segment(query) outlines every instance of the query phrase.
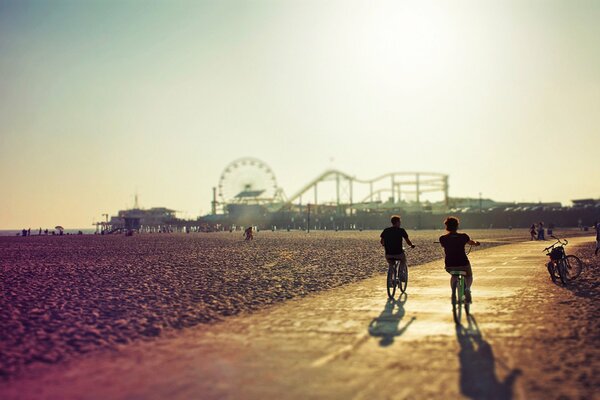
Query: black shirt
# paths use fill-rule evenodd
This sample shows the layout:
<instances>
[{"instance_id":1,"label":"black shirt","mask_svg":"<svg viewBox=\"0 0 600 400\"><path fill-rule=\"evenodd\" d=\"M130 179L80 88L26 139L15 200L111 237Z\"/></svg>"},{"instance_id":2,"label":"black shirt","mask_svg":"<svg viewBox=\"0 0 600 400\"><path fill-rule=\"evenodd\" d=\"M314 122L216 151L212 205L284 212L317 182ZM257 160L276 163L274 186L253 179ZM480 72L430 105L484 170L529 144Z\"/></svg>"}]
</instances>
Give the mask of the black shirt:
<instances>
[{"instance_id":1,"label":"black shirt","mask_svg":"<svg viewBox=\"0 0 600 400\"><path fill-rule=\"evenodd\" d=\"M462 233L453 232L442 236L439 239L440 243L444 249L445 253L445 267L457 267L469 265L469 261L465 252L465 245L470 241L470 237L466 234Z\"/></svg>"},{"instance_id":2,"label":"black shirt","mask_svg":"<svg viewBox=\"0 0 600 400\"><path fill-rule=\"evenodd\" d=\"M392 227L394 226L384 229L380 236L384 240L385 254L394 255L401 254L404 252L403 248L402 239L408 239L408 235L405 229L398 227Z\"/></svg>"}]
</instances>

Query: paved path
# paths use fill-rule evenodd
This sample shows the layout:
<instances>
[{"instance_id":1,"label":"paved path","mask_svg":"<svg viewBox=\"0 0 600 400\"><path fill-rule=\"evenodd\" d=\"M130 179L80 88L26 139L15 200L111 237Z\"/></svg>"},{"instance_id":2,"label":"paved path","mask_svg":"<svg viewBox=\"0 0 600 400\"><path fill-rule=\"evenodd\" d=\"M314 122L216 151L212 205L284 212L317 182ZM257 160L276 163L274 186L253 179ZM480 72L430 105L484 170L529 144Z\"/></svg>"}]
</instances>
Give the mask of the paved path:
<instances>
[{"instance_id":1,"label":"paved path","mask_svg":"<svg viewBox=\"0 0 600 400\"><path fill-rule=\"evenodd\" d=\"M527 397L520 385L520 371L515 363L510 343L523 334L511 321L514 314L532 312L517 306L515 300L527 295L526 287L545 273L542 245L536 241L473 252L471 256L475 278L473 290L475 324L456 329L451 316L449 278L439 261L410 269L408 295L393 303L387 301L383 275L304 298L293 300L253 314L231 317L220 323L195 327L157 340L126 346L118 352L105 352L40 371L36 377L19 379L5 386L0 392L4 398L159 399L267 399L271 398L304 399L328 398L351 399L394 398L398 399L451 398L502 399ZM573 238L571 244L582 243L590 238Z\"/></svg>"}]
</instances>

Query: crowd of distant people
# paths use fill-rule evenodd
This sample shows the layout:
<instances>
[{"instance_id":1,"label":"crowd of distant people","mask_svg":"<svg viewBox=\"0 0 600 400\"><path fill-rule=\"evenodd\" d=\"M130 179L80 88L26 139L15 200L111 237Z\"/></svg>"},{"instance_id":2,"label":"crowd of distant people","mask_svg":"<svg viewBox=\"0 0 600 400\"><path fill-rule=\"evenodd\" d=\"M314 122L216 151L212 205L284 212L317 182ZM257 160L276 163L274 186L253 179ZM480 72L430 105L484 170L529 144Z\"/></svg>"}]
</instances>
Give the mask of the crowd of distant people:
<instances>
[{"instance_id":1,"label":"crowd of distant people","mask_svg":"<svg viewBox=\"0 0 600 400\"><path fill-rule=\"evenodd\" d=\"M541 222L531 224L529 231L530 235L530 240L546 240L546 233L550 236L552 236L554 226L551 223L546 229L542 220ZM600 250L600 221L595 221L593 227L596 232L596 244L595 255L597 255ZM38 236L45 235L64 235L64 229L58 229L50 231L47 229L42 230L41 226L38 230ZM254 232L253 226L250 226L244 229L244 240L249 241L254 239L253 230ZM16 234L18 236L31 236L31 228L26 229L24 227L21 232ZM173 232L173 230L163 226L159 233L168 233ZM133 232L126 232L127 236L131 236ZM81 235L84 233L80 230L76 235ZM190 229L186 227L186 233L190 233ZM232 232L234 228L230 228L230 232ZM101 234L105 233L103 230Z\"/></svg>"},{"instance_id":2,"label":"crowd of distant people","mask_svg":"<svg viewBox=\"0 0 600 400\"><path fill-rule=\"evenodd\" d=\"M46 235L51 234L57 234L53 231L51 232L50 233L48 229L42 230L41 226L38 231L38 235L42 235L42 234ZM26 228L22 229L20 236L31 236L31 228L25 229ZM62 234L62 231L59 233Z\"/></svg>"},{"instance_id":3,"label":"crowd of distant people","mask_svg":"<svg viewBox=\"0 0 600 400\"><path fill-rule=\"evenodd\" d=\"M50 231L47 229L42 230L41 226L38 231L38 236L45 235L64 235L64 230L62 229L58 229ZM26 229L24 227L19 234L18 232L16 236L31 236L31 228ZM83 235L83 233L80 229L77 233L77 235ZM69 235L69 233L66 234Z\"/></svg>"},{"instance_id":4,"label":"crowd of distant people","mask_svg":"<svg viewBox=\"0 0 600 400\"><path fill-rule=\"evenodd\" d=\"M553 233L554 225L550 224L547 229L544 227L544 223L541 221L536 225L534 222L531 226L529 232L530 232L531 240L546 240L545 233L547 233L550 237Z\"/></svg>"}]
</instances>

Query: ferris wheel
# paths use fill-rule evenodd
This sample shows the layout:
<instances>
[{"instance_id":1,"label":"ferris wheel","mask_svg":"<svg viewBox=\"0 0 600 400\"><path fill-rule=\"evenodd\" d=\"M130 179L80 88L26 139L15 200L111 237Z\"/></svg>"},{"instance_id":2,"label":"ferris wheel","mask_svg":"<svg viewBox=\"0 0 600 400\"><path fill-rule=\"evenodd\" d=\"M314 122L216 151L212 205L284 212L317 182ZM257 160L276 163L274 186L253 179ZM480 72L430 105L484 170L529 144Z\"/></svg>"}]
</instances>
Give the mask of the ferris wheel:
<instances>
[{"instance_id":1,"label":"ferris wheel","mask_svg":"<svg viewBox=\"0 0 600 400\"><path fill-rule=\"evenodd\" d=\"M278 196L279 190L274 174L270 167L260 160L253 158L246 157L231 162L224 170L221 175L218 186L219 190L219 196L222 202L227 203L241 203L267 201L273 201Z\"/></svg>"}]
</instances>

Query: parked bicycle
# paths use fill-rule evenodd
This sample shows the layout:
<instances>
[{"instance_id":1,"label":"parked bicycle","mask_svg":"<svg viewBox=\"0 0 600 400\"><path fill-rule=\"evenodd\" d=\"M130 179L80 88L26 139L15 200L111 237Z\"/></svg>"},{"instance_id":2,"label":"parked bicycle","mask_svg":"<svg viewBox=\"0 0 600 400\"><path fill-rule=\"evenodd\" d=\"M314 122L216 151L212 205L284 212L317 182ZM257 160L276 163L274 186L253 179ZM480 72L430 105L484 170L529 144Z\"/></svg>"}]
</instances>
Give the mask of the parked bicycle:
<instances>
[{"instance_id":1,"label":"parked bicycle","mask_svg":"<svg viewBox=\"0 0 600 400\"><path fill-rule=\"evenodd\" d=\"M583 263L579 258L573 255L567 255L565 251L565 247L568 243L568 240L559 238L554 236L550 236L558 241L543 250L550 258L550 260L547 265L548 271L553 282L556 283L558 278L564 286L570 281L576 279L581 273L583 269Z\"/></svg>"}]
</instances>

